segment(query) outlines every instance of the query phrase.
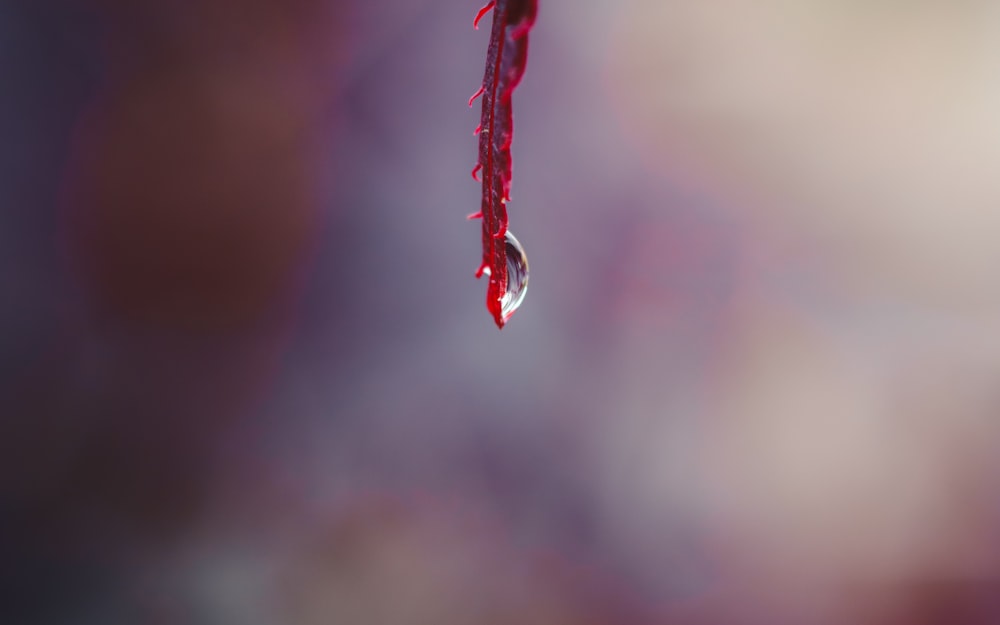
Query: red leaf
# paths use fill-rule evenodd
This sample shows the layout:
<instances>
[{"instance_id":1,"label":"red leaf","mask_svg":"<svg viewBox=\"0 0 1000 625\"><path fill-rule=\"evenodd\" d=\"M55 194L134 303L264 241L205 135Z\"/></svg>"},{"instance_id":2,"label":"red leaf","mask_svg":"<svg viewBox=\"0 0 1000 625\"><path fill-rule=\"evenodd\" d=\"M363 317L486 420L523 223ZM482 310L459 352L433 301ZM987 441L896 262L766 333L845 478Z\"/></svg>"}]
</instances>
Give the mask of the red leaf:
<instances>
[{"instance_id":1,"label":"red leaf","mask_svg":"<svg viewBox=\"0 0 1000 625\"><path fill-rule=\"evenodd\" d=\"M483 84L471 101L482 95L482 116L479 128L479 158L474 175L481 170L483 188L481 214L482 224L483 259L476 277L488 274L487 307L499 328L503 327L516 305L505 311L504 304L508 289L508 247L512 247L506 240L508 225L506 205L510 198L512 163L510 150L513 128L511 97L524 72L527 58L528 33L535 20L538 0L495 0L482 8L473 23L477 29L479 20L492 8L494 13Z\"/></svg>"}]
</instances>

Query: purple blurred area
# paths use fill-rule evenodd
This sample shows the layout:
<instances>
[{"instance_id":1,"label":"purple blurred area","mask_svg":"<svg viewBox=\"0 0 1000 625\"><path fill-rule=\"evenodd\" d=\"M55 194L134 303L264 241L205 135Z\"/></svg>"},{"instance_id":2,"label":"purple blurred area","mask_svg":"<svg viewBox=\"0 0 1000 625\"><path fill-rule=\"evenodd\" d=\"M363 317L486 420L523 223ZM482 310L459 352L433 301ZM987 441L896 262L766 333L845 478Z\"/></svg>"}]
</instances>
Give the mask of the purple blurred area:
<instances>
[{"instance_id":1,"label":"purple blurred area","mask_svg":"<svg viewBox=\"0 0 1000 625\"><path fill-rule=\"evenodd\" d=\"M455 0L202 0L11 0L0 4L0 406L0 623L444 625L456 624L920 625L1000 623L1000 311L996 159L1000 158L998 14L983 3L815 3L541 0L525 78L515 95L514 177L509 225L528 252L533 273L526 302L501 333L484 309L485 283L472 278L480 259L477 185L471 179L478 114L465 106L482 77L488 30L470 28L478 6Z\"/></svg>"}]
</instances>

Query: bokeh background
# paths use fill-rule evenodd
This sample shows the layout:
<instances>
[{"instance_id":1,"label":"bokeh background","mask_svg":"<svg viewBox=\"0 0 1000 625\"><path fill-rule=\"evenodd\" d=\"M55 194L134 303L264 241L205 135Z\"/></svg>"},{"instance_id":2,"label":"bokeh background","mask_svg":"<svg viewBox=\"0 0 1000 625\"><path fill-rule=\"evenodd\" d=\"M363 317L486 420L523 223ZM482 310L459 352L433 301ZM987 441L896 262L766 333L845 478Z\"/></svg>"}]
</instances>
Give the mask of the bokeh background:
<instances>
[{"instance_id":1,"label":"bokeh background","mask_svg":"<svg viewBox=\"0 0 1000 625\"><path fill-rule=\"evenodd\" d=\"M525 78L516 95L511 227L528 251L532 272L526 303L501 333L491 323L478 280L479 226L463 218L477 209L475 113L464 104L481 80L489 29L470 28L477 6L461 0L6 0L0 3L0 392L0 593L3 623L443 625L461 624L906 625L1000 623L1000 115L1000 4L969 1L542 0Z\"/></svg>"}]
</instances>

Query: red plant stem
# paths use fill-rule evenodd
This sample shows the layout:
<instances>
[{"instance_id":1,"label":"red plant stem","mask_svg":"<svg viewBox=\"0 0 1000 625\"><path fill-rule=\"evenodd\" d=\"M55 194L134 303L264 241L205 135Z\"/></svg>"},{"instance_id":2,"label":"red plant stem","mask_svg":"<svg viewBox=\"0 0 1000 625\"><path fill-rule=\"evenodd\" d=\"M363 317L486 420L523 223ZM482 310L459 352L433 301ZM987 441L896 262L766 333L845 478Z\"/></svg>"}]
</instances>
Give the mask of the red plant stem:
<instances>
[{"instance_id":1,"label":"red plant stem","mask_svg":"<svg viewBox=\"0 0 1000 625\"><path fill-rule=\"evenodd\" d=\"M508 225L506 203L509 199L512 170L510 147L513 131L511 97L524 72L527 58L528 32L534 22L537 10L537 0L497 0L493 5L493 23L482 89L473 98L482 94L482 116L479 135L479 161L482 171L482 227L483 261L477 276L489 269L489 283L487 293L487 308L501 329L505 322L502 312L502 301L508 286L506 249L504 238ZM487 5L476 18L476 23L491 6Z\"/></svg>"}]
</instances>

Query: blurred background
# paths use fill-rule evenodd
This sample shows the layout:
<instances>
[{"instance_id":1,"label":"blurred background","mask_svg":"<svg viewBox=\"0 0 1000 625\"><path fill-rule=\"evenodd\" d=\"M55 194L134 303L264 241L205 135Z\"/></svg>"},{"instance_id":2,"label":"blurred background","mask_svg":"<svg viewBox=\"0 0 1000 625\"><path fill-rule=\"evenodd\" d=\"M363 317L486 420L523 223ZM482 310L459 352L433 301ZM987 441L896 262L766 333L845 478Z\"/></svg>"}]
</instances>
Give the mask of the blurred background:
<instances>
[{"instance_id":1,"label":"blurred background","mask_svg":"<svg viewBox=\"0 0 1000 625\"><path fill-rule=\"evenodd\" d=\"M489 29L471 29L478 5L458 0L6 0L0 4L0 446L0 623L446 625L457 624L908 625L1000 622L1000 180L1000 3L947 1L541 0L525 78L515 96L514 178L509 223L531 258L531 292L506 329L498 332L484 307L485 283L472 277L479 264L478 186L468 176L477 155L477 112L465 104L481 82Z\"/></svg>"}]
</instances>

